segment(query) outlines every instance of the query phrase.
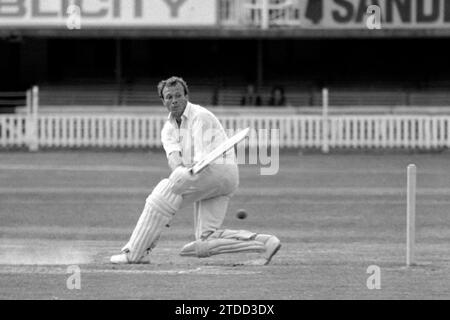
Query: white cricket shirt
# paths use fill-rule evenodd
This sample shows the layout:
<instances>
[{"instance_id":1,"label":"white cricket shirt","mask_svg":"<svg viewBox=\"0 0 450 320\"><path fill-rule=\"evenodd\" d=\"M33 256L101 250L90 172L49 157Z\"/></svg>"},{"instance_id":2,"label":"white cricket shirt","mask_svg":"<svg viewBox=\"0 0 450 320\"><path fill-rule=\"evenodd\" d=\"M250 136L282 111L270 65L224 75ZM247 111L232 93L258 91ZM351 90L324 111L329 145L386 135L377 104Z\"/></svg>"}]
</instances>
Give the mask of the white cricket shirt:
<instances>
[{"instance_id":1,"label":"white cricket shirt","mask_svg":"<svg viewBox=\"0 0 450 320\"><path fill-rule=\"evenodd\" d=\"M214 114L202 106L193 104L188 102L186 107L181 117L182 121L179 127L174 118L169 114L168 119L163 127L161 134L161 140L167 156L172 152L177 151L181 152L183 163L186 166L190 166L197 162L206 154L212 151L221 143L228 138L224 128ZM226 154L227 164L229 159L236 159L233 147ZM224 163L220 157L215 163Z\"/></svg>"}]
</instances>

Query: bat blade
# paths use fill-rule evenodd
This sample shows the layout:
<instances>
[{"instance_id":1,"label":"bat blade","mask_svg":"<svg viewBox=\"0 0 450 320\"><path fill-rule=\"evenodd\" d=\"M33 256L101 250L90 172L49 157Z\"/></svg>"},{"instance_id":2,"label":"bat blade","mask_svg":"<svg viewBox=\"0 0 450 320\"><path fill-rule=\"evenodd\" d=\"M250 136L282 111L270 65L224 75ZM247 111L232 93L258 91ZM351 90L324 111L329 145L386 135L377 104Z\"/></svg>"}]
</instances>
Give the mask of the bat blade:
<instances>
[{"instance_id":1,"label":"bat blade","mask_svg":"<svg viewBox=\"0 0 450 320\"><path fill-rule=\"evenodd\" d=\"M206 155L197 163L193 166L191 170L194 175L199 172L207 166L218 158L225 152L232 148L235 145L241 141L249 134L250 128L245 128L247 129L242 130L228 139L223 142L212 151Z\"/></svg>"}]
</instances>

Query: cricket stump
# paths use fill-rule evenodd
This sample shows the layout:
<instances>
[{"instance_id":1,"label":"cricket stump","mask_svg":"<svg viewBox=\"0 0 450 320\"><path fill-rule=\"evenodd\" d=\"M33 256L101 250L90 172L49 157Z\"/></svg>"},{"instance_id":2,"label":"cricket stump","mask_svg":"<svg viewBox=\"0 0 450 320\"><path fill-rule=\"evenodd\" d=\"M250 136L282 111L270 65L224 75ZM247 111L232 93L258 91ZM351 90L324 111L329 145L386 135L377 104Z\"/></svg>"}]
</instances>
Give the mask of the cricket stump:
<instances>
[{"instance_id":1,"label":"cricket stump","mask_svg":"<svg viewBox=\"0 0 450 320\"><path fill-rule=\"evenodd\" d=\"M410 164L407 168L407 221L406 244L406 263L407 267L415 265L414 251L415 239L415 222L416 200L416 168L415 164Z\"/></svg>"}]
</instances>

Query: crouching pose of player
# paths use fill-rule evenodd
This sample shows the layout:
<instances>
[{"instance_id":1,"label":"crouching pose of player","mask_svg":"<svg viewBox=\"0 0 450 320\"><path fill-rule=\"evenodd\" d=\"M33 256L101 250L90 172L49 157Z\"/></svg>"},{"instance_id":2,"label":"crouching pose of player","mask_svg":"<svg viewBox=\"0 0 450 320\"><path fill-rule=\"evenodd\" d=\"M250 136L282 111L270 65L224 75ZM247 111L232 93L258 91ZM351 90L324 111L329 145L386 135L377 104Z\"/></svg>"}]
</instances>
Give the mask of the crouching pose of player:
<instances>
[{"instance_id":1,"label":"crouching pose of player","mask_svg":"<svg viewBox=\"0 0 450 320\"><path fill-rule=\"evenodd\" d=\"M146 258L157 243L163 229L169 225L175 213L181 208L194 204L195 241L186 244L181 251L181 256L207 257L218 254L241 252L259 252L265 257L265 264L269 263L281 246L280 240L276 236L256 233L244 230L221 229L230 199L238 188L239 175L233 148L225 153L225 160L220 158L195 175L188 169L206 154L213 150L227 138L225 131L218 119L209 110L188 101L188 86L182 78L172 77L159 83L158 92L163 103L170 113L161 133L163 146L172 172L169 177L158 183L146 200L146 204L128 243L123 247L120 254L111 257L111 263L139 263L148 262Z\"/></svg>"}]
</instances>

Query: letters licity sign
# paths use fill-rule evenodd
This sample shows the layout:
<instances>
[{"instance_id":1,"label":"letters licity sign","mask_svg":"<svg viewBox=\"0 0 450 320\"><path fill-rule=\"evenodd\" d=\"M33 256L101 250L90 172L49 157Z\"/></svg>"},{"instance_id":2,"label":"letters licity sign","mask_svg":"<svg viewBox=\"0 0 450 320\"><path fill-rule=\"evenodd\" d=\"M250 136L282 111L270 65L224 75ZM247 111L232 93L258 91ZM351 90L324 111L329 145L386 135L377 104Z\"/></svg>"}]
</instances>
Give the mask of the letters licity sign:
<instances>
[{"instance_id":1,"label":"letters licity sign","mask_svg":"<svg viewBox=\"0 0 450 320\"><path fill-rule=\"evenodd\" d=\"M167 26L205 26L216 25L217 21L216 1L192 0L0 0L0 26L9 27L66 27L66 21L70 14L69 7L78 6L83 27L128 27Z\"/></svg>"}]
</instances>

